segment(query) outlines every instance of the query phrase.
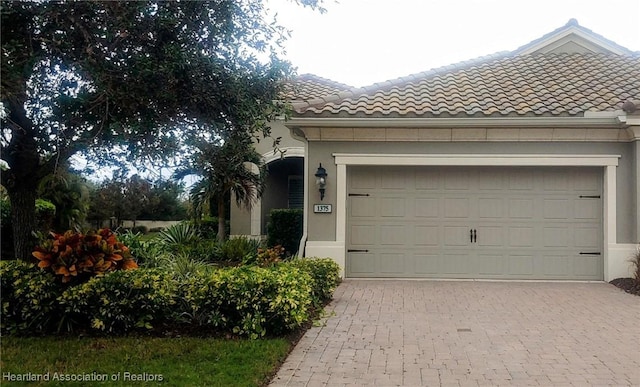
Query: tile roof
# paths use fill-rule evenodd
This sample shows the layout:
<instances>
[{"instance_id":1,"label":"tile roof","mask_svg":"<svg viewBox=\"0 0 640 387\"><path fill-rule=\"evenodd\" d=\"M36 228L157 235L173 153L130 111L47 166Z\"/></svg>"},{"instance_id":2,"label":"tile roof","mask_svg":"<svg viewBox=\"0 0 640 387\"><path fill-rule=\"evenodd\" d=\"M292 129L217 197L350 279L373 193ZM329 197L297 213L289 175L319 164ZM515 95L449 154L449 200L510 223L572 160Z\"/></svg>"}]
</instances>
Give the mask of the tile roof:
<instances>
[{"instance_id":1,"label":"tile roof","mask_svg":"<svg viewBox=\"0 0 640 387\"><path fill-rule=\"evenodd\" d=\"M318 98L309 98L303 103L293 103L299 116L363 117L471 117L494 116L576 116L588 111L607 111L620 109L627 99L640 100L640 55L578 54L513 55L509 53L500 53L492 56L441 68L358 89L345 90Z\"/></svg>"},{"instance_id":2,"label":"tile roof","mask_svg":"<svg viewBox=\"0 0 640 387\"><path fill-rule=\"evenodd\" d=\"M511 52L502 52L357 89L312 75L302 76L292 104L298 116L309 117L443 117L558 116L578 116L590 111L613 111L621 109L626 100L640 100L640 53L629 50L578 24L575 19L571 19L567 24ZM554 51L562 44L574 40L576 48Z\"/></svg>"},{"instance_id":3,"label":"tile roof","mask_svg":"<svg viewBox=\"0 0 640 387\"><path fill-rule=\"evenodd\" d=\"M325 95L330 95L339 93L354 88L350 86L311 74L303 74L296 77L290 82L285 85L285 91L284 95L286 100L299 102L304 101L313 100Z\"/></svg>"}]
</instances>

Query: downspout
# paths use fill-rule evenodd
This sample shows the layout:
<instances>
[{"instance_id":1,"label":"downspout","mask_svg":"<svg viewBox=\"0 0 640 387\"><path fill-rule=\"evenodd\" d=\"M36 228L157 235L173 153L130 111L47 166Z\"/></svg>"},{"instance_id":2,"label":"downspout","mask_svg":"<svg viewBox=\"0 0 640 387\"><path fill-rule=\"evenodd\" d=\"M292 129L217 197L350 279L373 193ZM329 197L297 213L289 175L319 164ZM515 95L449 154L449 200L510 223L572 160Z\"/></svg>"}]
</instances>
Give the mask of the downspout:
<instances>
[{"instance_id":1,"label":"downspout","mask_svg":"<svg viewBox=\"0 0 640 387\"><path fill-rule=\"evenodd\" d=\"M308 208L309 204L308 195L309 190L308 175L309 168L308 151L308 142L305 136L299 134L299 130L295 128L290 128L291 137L304 143L304 165L303 188L304 195L303 200L303 229L302 236L299 243L298 254L299 257L305 257L305 252L306 244L308 237Z\"/></svg>"}]
</instances>

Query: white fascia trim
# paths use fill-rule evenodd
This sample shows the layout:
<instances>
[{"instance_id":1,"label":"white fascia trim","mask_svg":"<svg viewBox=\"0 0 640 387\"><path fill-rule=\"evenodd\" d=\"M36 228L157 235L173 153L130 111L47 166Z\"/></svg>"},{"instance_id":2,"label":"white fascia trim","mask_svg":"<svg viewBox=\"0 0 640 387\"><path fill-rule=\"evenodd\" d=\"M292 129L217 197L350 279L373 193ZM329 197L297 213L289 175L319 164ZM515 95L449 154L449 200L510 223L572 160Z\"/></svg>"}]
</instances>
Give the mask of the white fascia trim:
<instances>
[{"instance_id":1,"label":"white fascia trim","mask_svg":"<svg viewBox=\"0 0 640 387\"><path fill-rule=\"evenodd\" d=\"M563 38L572 34L574 34L590 42L595 45L602 47L618 55L624 55L628 53L615 46L603 39L590 34L588 34L576 27L573 26L530 47L518 53L520 55L532 54L542 48L556 44Z\"/></svg>"},{"instance_id":2,"label":"white fascia trim","mask_svg":"<svg viewBox=\"0 0 640 387\"><path fill-rule=\"evenodd\" d=\"M355 154L333 153L336 165L387 165L410 166L617 166L620 155L559 155L537 154L528 155L524 154L441 154Z\"/></svg>"},{"instance_id":3,"label":"white fascia trim","mask_svg":"<svg viewBox=\"0 0 640 387\"><path fill-rule=\"evenodd\" d=\"M331 117L323 118L314 118L296 117L286 122L286 126L290 128L306 127L357 128L459 128L468 127L472 128L505 127L536 127L569 128L581 128L620 127L620 123L616 117L588 116L590 117L538 117L460 118L372 118L335 118Z\"/></svg>"},{"instance_id":4,"label":"white fascia trim","mask_svg":"<svg viewBox=\"0 0 640 387\"><path fill-rule=\"evenodd\" d=\"M435 155L431 154L424 155L408 154L347 154L335 153L334 156L337 167L336 234L336 244L346 250L346 226L347 214L346 210L347 190L347 166L351 165L392 166L581 166L604 167L603 182L603 226L604 272L605 280L611 280L610 276L616 263L611 258L610 249L617 246L616 227L616 206L617 184L616 180L618 160L621 156L617 155L554 155L542 154L534 155L500 154L492 155L480 154L476 155L462 154ZM346 263L346 251L342 251L339 259L342 264Z\"/></svg>"}]
</instances>

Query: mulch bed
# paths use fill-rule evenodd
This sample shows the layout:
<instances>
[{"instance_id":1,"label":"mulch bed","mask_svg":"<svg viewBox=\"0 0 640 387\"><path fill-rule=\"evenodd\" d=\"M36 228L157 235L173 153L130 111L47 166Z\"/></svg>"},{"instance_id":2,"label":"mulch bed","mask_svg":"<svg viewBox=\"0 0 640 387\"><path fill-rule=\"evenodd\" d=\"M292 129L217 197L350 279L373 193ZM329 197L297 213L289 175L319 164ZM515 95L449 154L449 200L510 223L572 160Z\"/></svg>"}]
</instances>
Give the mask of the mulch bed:
<instances>
[{"instance_id":1,"label":"mulch bed","mask_svg":"<svg viewBox=\"0 0 640 387\"><path fill-rule=\"evenodd\" d=\"M609 282L612 284L628 293L640 296L640 281L636 280L632 278L617 278Z\"/></svg>"}]
</instances>

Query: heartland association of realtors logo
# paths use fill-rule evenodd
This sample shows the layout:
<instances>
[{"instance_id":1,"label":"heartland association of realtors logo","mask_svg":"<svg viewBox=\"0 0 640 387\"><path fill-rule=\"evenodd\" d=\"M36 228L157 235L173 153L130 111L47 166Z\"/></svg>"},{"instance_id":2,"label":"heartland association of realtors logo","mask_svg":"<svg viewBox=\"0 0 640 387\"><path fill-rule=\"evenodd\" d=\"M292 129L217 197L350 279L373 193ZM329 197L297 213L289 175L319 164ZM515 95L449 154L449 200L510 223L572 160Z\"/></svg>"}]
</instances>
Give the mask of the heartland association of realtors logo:
<instances>
[{"instance_id":1,"label":"heartland association of realtors logo","mask_svg":"<svg viewBox=\"0 0 640 387\"><path fill-rule=\"evenodd\" d=\"M161 382L165 379L162 374L136 373L126 371L109 374L94 372L90 373L61 373L57 372L37 373L20 373L2 372L2 380L9 382L37 382L41 381L82 382L101 382L114 381L137 382Z\"/></svg>"}]
</instances>

